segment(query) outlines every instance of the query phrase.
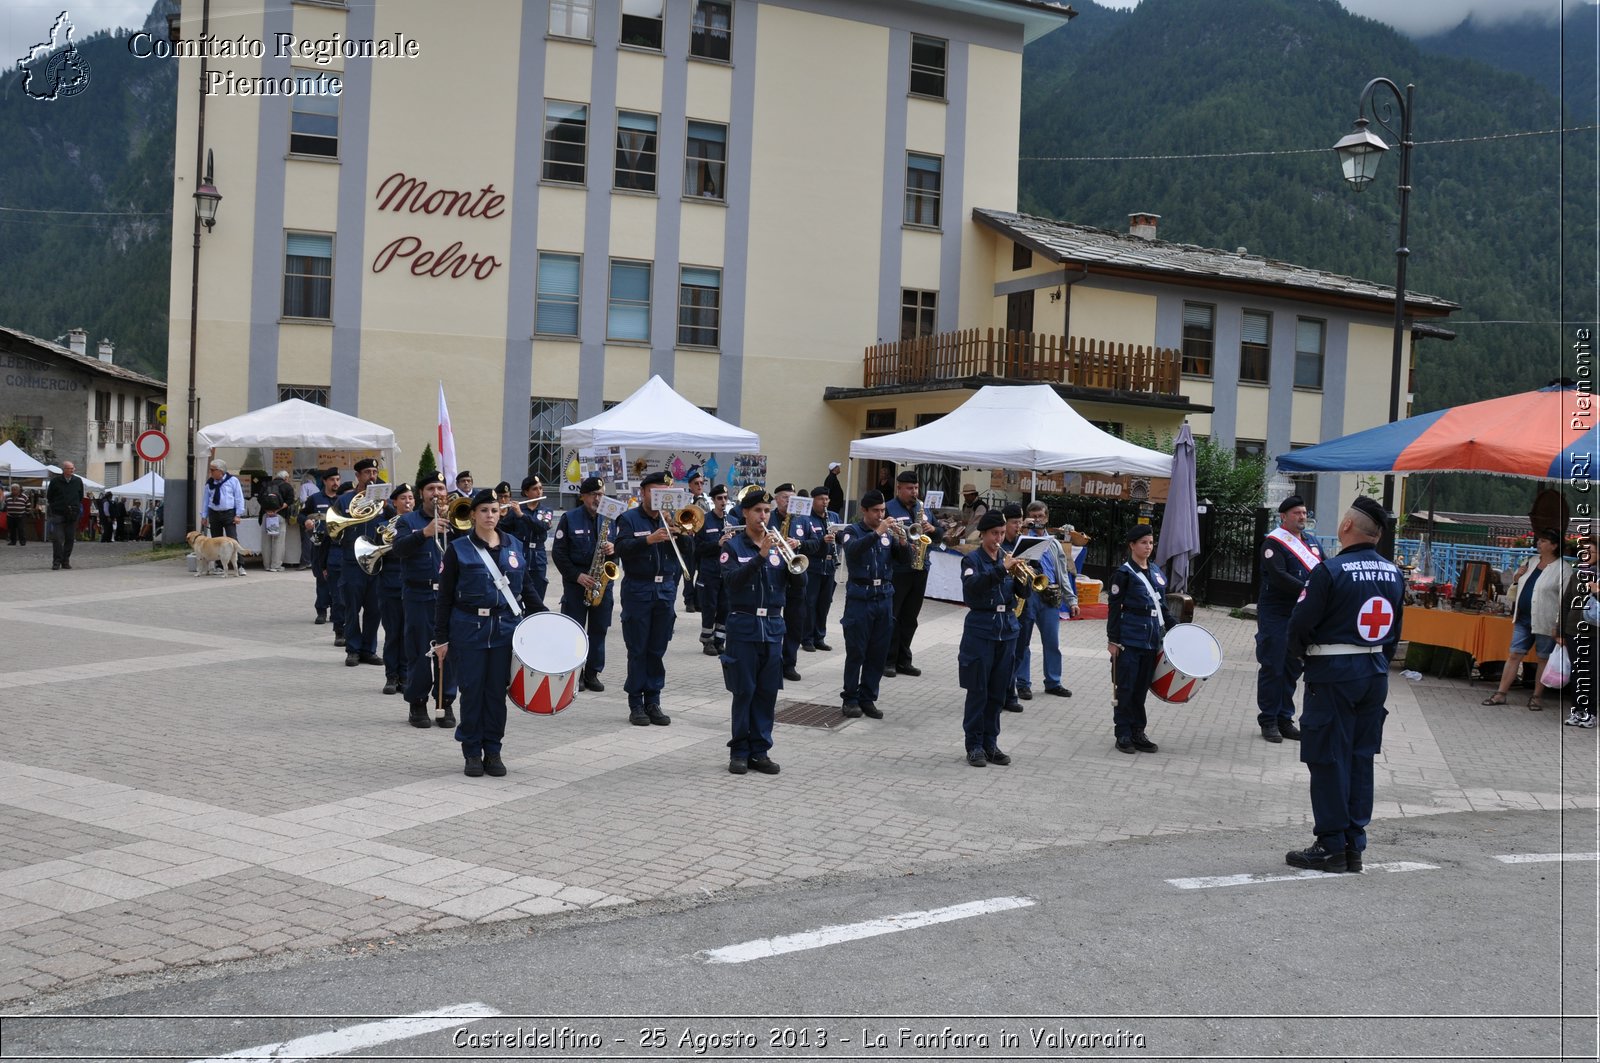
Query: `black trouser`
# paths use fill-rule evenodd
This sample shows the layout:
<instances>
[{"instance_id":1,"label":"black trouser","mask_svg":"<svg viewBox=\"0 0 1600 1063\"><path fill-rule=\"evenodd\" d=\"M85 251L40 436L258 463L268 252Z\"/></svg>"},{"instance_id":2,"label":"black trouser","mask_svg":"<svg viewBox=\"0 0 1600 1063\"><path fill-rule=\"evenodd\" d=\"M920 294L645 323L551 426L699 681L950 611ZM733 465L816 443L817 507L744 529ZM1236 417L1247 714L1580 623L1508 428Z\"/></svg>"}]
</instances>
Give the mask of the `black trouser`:
<instances>
[{"instance_id":1,"label":"black trouser","mask_svg":"<svg viewBox=\"0 0 1600 1063\"><path fill-rule=\"evenodd\" d=\"M208 510L207 517L211 537L228 537L237 540L237 520L236 513L231 510Z\"/></svg>"},{"instance_id":2,"label":"black trouser","mask_svg":"<svg viewBox=\"0 0 1600 1063\"><path fill-rule=\"evenodd\" d=\"M53 513L50 518L49 535L52 545L52 558L54 567L69 564L76 537L77 514Z\"/></svg>"},{"instance_id":3,"label":"black trouser","mask_svg":"<svg viewBox=\"0 0 1600 1063\"><path fill-rule=\"evenodd\" d=\"M911 643L918 626L918 619L924 599L928 575L927 570L894 570L893 576L894 584L893 611L895 623L888 660L893 667L899 668L911 665L913 661Z\"/></svg>"},{"instance_id":4,"label":"black trouser","mask_svg":"<svg viewBox=\"0 0 1600 1063\"><path fill-rule=\"evenodd\" d=\"M8 514L8 536L10 545L26 545L27 541L26 532L27 515L23 514Z\"/></svg>"}]
</instances>

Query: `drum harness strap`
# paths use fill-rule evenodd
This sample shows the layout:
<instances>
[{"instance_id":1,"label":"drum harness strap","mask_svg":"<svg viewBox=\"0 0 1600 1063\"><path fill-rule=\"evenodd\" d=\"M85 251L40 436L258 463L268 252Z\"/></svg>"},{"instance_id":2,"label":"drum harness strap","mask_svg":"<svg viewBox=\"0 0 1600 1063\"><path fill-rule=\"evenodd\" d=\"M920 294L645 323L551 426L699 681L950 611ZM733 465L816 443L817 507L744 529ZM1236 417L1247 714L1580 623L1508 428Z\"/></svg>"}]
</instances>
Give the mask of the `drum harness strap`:
<instances>
[{"instance_id":1,"label":"drum harness strap","mask_svg":"<svg viewBox=\"0 0 1600 1063\"><path fill-rule=\"evenodd\" d=\"M490 554L480 545L473 543L474 548L488 569L493 575L492 579L514 616L520 617L523 612L522 606L510 589L508 580Z\"/></svg>"},{"instance_id":2,"label":"drum harness strap","mask_svg":"<svg viewBox=\"0 0 1600 1063\"><path fill-rule=\"evenodd\" d=\"M1161 599L1157 596L1152 586L1143 573L1129 562L1125 562L1124 567L1141 583L1153 604L1150 615L1157 619L1161 619L1160 603Z\"/></svg>"}]
</instances>

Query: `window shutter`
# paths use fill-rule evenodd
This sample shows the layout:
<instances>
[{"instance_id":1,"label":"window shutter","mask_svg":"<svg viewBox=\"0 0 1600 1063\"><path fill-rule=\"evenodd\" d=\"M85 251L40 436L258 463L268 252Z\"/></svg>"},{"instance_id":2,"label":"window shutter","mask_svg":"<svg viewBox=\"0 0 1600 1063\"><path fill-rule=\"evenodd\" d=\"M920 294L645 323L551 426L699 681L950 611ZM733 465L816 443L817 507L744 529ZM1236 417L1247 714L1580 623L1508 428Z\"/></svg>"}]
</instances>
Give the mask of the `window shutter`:
<instances>
[{"instance_id":1,"label":"window shutter","mask_svg":"<svg viewBox=\"0 0 1600 1063\"><path fill-rule=\"evenodd\" d=\"M684 267L682 271L682 284L686 286L692 286L716 289L720 287L720 270L700 267Z\"/></svg>"},{"instance_id":2,"label":"window shutter","mask_svg":"<svg viewBox=\"0 0 1600 1063\"><path fill-rule=\"evenodd\" d=\"M1296 347L1297 351L1308 353L1321 353L1323 348L1323 323L1316 320L1299 319L1297 323L1297 334Z\"/></svg>"},{"instance_id":3,"label":"window shutter","mask_svg":"<svg viewBox=\"0 0 1600 1063\"><path fill-rule=\"evenodd\" d=\"M297 233L288 233L286 243L286 254L290 256L331 259L332 249L332 237L328 235Z\"/></svg>"},{"instance_id":4,"label":"window shutter","mask_svg":"<svg viewBox=\"0 0 1600 1063\"><path fill-rule=\"evenodd\" d=\"M1253 312L1247 312L1243 315L1241 333L1241 341L1246 344L1264 346L1269 343L1269 327L1270 319L1267 315Z\"/></svg>"},{"instance_id":5,"label":"window shutter","mask_svg":"<svg viewBox=\"0 0 1600 1063\"><path fill-rule=\"evenodd\" d=\"M1188 327L1195 327L1211 329L1213 325L1213 312L1210 306L1185 303L1183 311L1183 326Z\"/></svg>"},{"instance_id":6,"label":"window shutter","mask_svg":"<svg viewBox=\"0 0 1600 1063\"><path fill-rule=\"evenodd\" d=\"M575 256L549 254L540 256L538 272L538 291L541 296L558 296L577 297L579 293L580 279L579 258Z\"/></svg>"}]
</instances>

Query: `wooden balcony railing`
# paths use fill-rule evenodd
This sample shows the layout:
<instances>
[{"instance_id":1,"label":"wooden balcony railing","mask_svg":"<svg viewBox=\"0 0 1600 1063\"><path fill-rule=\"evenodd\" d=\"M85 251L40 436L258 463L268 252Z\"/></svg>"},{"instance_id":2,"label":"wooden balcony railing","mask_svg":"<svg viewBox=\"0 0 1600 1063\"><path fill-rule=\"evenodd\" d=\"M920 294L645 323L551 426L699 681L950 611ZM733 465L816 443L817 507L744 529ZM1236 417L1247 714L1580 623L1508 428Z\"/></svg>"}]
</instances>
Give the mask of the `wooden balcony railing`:
<instances>
[{"instance_id":1,"label":"wooden balcony railing","mask_svg":"<svg viewBox=\"0 0 1600 1063\"><path fill-rule=\"evenodd\" d=\"M871 388L980 377L990 377L1087 388L1179 396L1182 358L1180 350L1002 330L976 328L867 347L864 359L864 386Z\"/></svg>"}]
</instances>

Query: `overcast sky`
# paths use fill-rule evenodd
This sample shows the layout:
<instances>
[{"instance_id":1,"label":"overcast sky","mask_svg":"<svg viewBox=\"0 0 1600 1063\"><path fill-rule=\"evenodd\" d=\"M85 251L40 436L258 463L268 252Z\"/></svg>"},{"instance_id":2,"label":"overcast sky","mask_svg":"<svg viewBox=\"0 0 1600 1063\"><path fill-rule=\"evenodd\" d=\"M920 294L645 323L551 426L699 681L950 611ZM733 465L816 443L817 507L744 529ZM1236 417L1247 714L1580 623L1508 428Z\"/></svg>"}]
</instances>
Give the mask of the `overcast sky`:
<instances>
[{"instance_id":1,"label":"overcast sky","mask_svg":"<svg viewBox=\"0 0 1600 1063\"><path fill-rule=\"evenodd\" d=\"M61 10L68 9L80 37L101 29L140 26L153 4L149 0L0 0L0 70L14 67L27 48L47 36L50 26ZM1408 33L1428 33L1451 28L1470 14L1484 22L1516 18L1532 12L1555 19L1562 0L1340 0L1347 9L1388 23ZM1105 5L1125 8L1135 6L1138 0L1098 0Z\"/></svg>"}]
</instances>

